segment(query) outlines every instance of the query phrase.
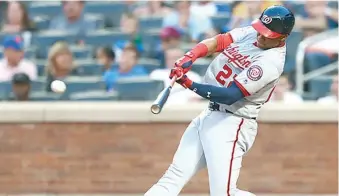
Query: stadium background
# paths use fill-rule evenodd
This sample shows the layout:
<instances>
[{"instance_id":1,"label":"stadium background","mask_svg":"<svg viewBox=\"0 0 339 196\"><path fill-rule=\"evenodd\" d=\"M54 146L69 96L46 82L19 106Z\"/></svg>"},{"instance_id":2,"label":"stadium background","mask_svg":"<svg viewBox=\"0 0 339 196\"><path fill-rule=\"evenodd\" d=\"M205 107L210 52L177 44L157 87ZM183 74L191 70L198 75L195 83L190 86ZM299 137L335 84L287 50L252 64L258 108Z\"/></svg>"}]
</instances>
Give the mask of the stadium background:
<instances>
[{"instance_id":1,"label":"stadium background","mask_svg":"<svg viewBox=\"0 0 339 196\"><path fill-rule=\"evenodd\" d=\"M167 83L168 67L172 66L173 62L202 39L249 24L266 7L273 4L286 4L297 16L296 28L287 41L287 55L284 76L277 87L271 101L261 114L258 139L254 148L245 159L240 182L240 186L256 193L311 194L336 194L338 189L337 112L337 88L338 4L334 1L258 1L254 2L236 1L177 2L173 1L124 1L52 2L42 1L8 2L2 1L0 5L2 17L0 38L4 46L0 49L0 89L1 107L0 114L0 158L0 193L7 194L58 193L62 194L75 193L82 194L105 193L143 193L161 176L169 164L181 135L189 121L207 106L207 102L177 87L163 113L157 116L150 114L149 107L151 102ZM202 171L184 191L195 194L208 192L207 173ZM192 79L200 81L212 57L197 60L193 67ZM55 79L63 80L67 85L66 93L59 94L51 91L50 84Z\"/></svg>"}]
</instances>

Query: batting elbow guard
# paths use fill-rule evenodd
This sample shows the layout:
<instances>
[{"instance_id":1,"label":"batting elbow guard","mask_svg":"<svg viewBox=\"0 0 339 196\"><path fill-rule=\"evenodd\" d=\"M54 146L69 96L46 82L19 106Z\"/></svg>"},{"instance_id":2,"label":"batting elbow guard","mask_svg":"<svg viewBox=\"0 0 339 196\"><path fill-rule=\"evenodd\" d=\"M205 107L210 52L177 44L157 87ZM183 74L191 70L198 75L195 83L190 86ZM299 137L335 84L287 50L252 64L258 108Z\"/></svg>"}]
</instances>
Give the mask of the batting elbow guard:
<instances>
[{"instance_id":1,"label":"batting elbow guard","mask_svg":"<svg viewBox=\"0 0 339 196\"><path fill-rule=\"evenodd\" d=\"M216 36L217 44L216 52L221 52L231 44L233 43L233 39L231 35L228 33L224 34L220 34Z\"/></svg>"}]
</instances>

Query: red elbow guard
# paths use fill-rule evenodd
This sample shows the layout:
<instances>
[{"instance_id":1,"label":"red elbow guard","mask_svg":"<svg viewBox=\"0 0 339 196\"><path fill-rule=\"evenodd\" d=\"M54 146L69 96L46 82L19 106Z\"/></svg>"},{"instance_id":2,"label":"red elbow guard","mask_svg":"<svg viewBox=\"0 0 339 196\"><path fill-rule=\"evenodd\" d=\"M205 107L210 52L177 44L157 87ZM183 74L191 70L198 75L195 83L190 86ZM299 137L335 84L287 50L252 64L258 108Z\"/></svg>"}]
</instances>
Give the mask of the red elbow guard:
<instances>
[{"instance_id":1,"label":"red elbow guard","mask_svg":"<svg viewBox=\"0 0 339 196\"><path fill-rule=\"evenodd\" d=\"M193 61L193 62L198 58L206 56L208 53L208 48L204 43L200 43L196 45L189 53L194 54L191 57Z\"/></svg>"},{"instance_id":2,"label":"red elbow guard","mask_svg":"<svg viewBox=\"0 0 339 196\"><path fill-rule=\"evenodd\" d=\"M232 43L233 43L233 39L231 35L228 33L224 34L220 34L216 36L217 43L217 47L216 52L220 52L224 50L226 48Z\"/></svg>"}]
</instances>

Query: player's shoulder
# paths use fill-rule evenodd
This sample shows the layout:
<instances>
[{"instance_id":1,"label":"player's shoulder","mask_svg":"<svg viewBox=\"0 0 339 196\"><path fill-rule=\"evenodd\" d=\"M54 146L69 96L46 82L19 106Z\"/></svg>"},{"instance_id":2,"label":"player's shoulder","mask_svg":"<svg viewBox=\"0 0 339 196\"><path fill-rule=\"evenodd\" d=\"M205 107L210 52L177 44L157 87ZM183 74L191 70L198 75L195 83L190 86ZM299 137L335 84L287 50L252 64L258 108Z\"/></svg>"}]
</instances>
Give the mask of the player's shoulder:
<instances>
[{"instance_id":1,"label":"player's shoulder","mask_svg":"<svg viewBox=\"0 0 339 196\"><path fill-rule=\"evenodd\" d=\"M282 74L284 67L285 63L286 51L286 47L284 46L280 47L270 49L263 51L261 55L259 55L259 59L262 63L270 65L276 67Z\"/></svg>"},{"instance_id":2,"label":"player's shoulder","mask_svg":"<svg viewBox=\"0 0 339 196\"><path fill-rule=\"evenodd\" d=\"M249 37L255 37L257 33L255 29L251 26L244 26L246 27L242 27L236 28L234 29L229 32L232 37L234 42L238 42L243 41L244 38Z\"/></svg>"}]
</instances>

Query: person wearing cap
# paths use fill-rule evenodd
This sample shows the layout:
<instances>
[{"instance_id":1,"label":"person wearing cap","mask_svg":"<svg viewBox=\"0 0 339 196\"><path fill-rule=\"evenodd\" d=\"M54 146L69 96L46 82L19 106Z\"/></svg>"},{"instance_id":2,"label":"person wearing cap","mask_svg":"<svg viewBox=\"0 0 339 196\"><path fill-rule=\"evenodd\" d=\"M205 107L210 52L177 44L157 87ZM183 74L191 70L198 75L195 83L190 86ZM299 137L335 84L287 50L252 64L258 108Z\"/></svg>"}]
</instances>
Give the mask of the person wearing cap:
<instances>
[{"instance_id":1,"label":"person wearing cap","mask_svg":"<svg viewBox=\"0 0 339 196\"><path fill-rule=\"evenodd\" d=\"M162 28L160 34L161 41L154 52L153 57L161 61L161 65L163 66L167 66L165 64L165 51L170 48L175 48L180 47L181 39L182 36L180 32L174 27L164 27L166 28Z\"/></svg>"},{"instance_id":2,"label":"person wearing cap","mask_svg":"<svg viewBox=\"0 0 339 196\"><path fill-rule=\"evenodd\" d=\"M21 72L27 74L31 80L35 80L37 77L37 69L36 65L32 62L28 60L24 59L24 44L22 38L19 36L9 35L4 38L3 44L4 50L4 56L0 61L0 81L10 81L12 78L14 74Z\"/></svg>"},{"instance_id":3,"label":"person wearing cap","mask_svg":"<svg viewBox=\"0 0 339 196\"><path fill-rule=\"evenodd\" d=\"M28 75L24 73L15 73L12 79L12 89L13 97L10 97L10 100L21 101L28 101L31 87L31 81Z\"/></svg>"},{"instance_id":4,"label":"person wearing cap","mask_svg":"<svg viewBox=\"0 0 339 196\"><path fill-rule=\"evenodd\" d=\"M177 196L194 175L202 169L207 168L209 177L209 186L210 196L255 196L252 193L238 189L237 183L242 165L242 157L249 152L255 141L258 129L257 119L263 105L269 101L284 69L286 54L286 40L293 29L295 22L294 14L284 6L277 5L266 8L259 17L248 26L234 29L224 34L219 34L211 38L203 40L176 61L169 74L169 78L192 92L209 101L208 105L198 116L194 118L184 132L179 145L170 165L164 175L143 195L148 196L157 196L161 195L172 196ZM208 67L202 82L193 81L188 74L197 59L207 56L214 53L220 53L213 60ZM184 113L177 110L176 118L185 117ZM265 159L256 161L263 162L255 165L265 165Z\"/></svg>"}]
</instances>

